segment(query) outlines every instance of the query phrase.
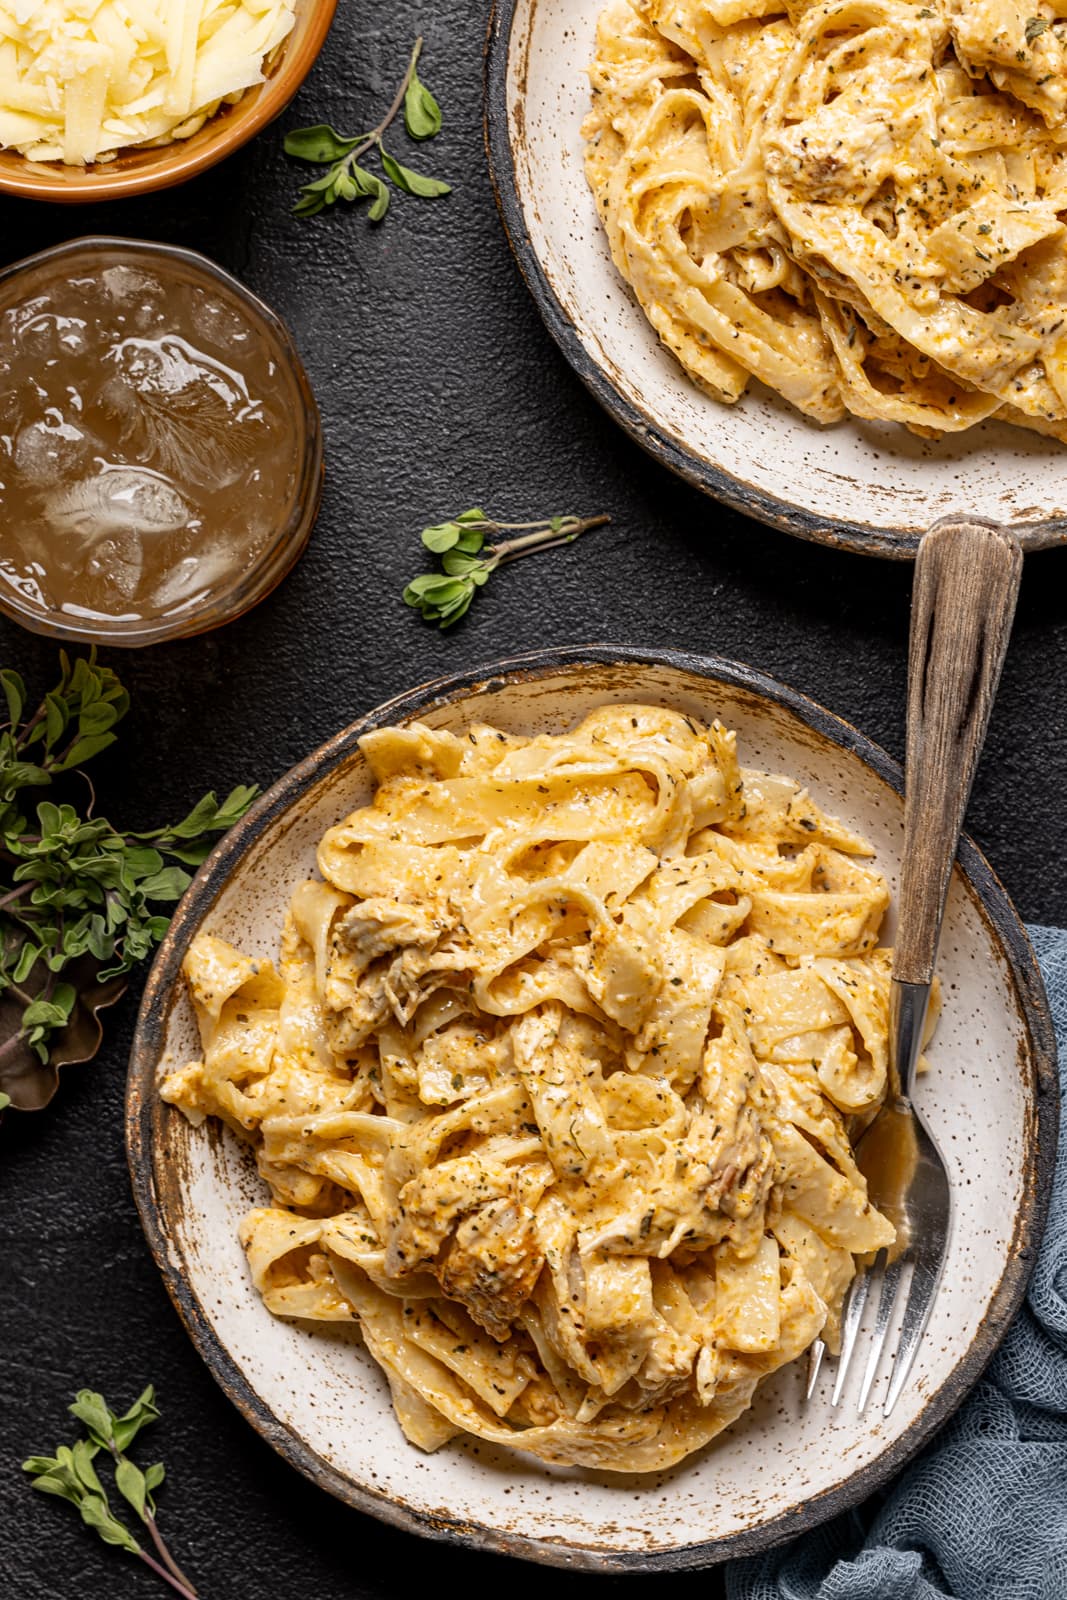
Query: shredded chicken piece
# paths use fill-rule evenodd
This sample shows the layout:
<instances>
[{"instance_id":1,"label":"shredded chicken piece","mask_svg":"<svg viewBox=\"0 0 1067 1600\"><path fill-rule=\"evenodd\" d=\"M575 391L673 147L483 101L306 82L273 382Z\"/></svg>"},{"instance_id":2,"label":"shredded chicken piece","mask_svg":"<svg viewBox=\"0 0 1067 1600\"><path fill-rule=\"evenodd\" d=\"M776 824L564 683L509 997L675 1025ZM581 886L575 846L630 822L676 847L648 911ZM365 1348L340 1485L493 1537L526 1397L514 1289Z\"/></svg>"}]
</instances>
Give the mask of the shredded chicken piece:
<instances>
[{"instance_id":1,"label":"shredded chicken piece","mask_svg":"<svg viewBox=\"0 0 1067 1600\"><path fill-rule=\"evenodd\" d=\"M465 736L417 726L370 736L376 798L329 831L318 851L324 878L296 889L276 969L202 934L185 962L204 1055L170 1074L162 1093L196 1121L218 1115L250 1142L271 1197L241 1227L251 1273L267 1307L280 1315L357 1322L387 1376L402 1429L422 1449L436 1449L460 1431L564 1464L630 1471L661 1470L707 1442L749 1405L758 1383L823 1335L835 1341L856 1257L893 1241L893 1225L871 1205L848 1138L885 1096L890 964L875 942L889 892L864 843L790 779L740 768L733 734L663 707L616 705L596 709L569 733L525 739L480 726Z\"/></svg>"}]
</instances>

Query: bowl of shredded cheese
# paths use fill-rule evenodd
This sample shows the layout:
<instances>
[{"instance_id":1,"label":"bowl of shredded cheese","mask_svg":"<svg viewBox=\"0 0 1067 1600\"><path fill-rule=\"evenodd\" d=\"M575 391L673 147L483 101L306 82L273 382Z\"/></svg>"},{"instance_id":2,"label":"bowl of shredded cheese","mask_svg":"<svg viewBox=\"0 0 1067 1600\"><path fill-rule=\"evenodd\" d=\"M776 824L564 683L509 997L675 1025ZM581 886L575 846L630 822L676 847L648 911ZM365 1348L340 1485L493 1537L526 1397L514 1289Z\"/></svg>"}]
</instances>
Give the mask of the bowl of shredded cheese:
<instances>
[{"instance_id":1,"label":"bowl of shredded cheese","mask_svg":"<svg viewBox=\"0 0 1067 1600\"><path fill-rule=\"evenodd\" d=\"M15 0L0 10L0 191L52 201L89 201L131 195L180 183L226 157L281 113L298 90L323 45L337 0L101 0L85 5L63 0Z\"/></svg>"}]
</instances>

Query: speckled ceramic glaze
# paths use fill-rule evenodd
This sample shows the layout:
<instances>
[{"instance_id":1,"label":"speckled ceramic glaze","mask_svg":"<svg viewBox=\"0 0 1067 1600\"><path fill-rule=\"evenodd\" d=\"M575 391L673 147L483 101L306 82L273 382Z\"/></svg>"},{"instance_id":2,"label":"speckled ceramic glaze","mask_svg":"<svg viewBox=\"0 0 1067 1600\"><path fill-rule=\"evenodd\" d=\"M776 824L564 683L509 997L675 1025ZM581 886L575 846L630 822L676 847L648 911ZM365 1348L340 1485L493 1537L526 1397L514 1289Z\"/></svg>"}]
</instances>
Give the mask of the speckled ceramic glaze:
<instances>
[{"instance_id":1,"label":"speckled ceramic glaze","mask_svg":"<svg viewBox=\"0 0 1067 1600\"><path fill-rule=\"evenodd\" d=\"M580 126L589 106L588 66L593 54L596 21L604 0L497 0L490 23L486 63L486 131L491 170L512 248L550 330L580 377L635 439L682 476L746 513L807 538L891 557L910 558L921 532L946 513L967 513L1009 524L1029 549L1067 540L1067 453L1059 442L993 421L938 441L919 439L900 426L851 419L831 427L816 425L758 383L732 408L699 391L665 350L614 266L584 173Z\"/></svg>"},{"instance_id":2,"label":"speckled ceramic glaze","mask_svg":"<svg viewBox=\"0 0 1067 1600\"><path fill-rule=\"evenodd\" d=\"M821 707L743 667L712 659L601 647L524 657L485 673L443 680L390 702L339 735L282 780L212 854L180 907L148 980L131 1062L127 1102L129 1154L135 1192L147 1235L181 1315L212 1372L255 1427L294 1465L347 1502L406 1528L554 1564L618 1570L701 1566L775 1542L860 1500L899 1467L961 1399L993 1351L1021 1297L1042 1218L1055 1141L1054 1039L1030 944L1000 886L973 844L963 842L950 894L942 945L943 1015L918 1098L944 1149L954 1185L956 1217L947 1270L911 1381L888 1422L876 1405L857 1417L853 1388L836 1411L829 1405L832 1363L810 1404L803 1403L803 1362L764 1385L753 1409L698 1455L665 1474L637 1478L547 1466L518 1453L458 1440L427 1457L402 1439L381 1374L354 1334L281 1322L265 1311L250 1281L237 1237L240 1216L267 1195L245 1151L217 1126L195 1130L156 1093L161 1072L199 1052L195 1024L178 972L191 937L204 928L255 954L276 955L280 921L293 888L315 869L315 845L324 830L370 796L357 740L367 729L417 718L456 730L478 717L520 733L563 730L599 703L640 700L666 705L736 728L742 763L796 776L818 802L870 837L881 869L896 883L903 819L899 769L876 747Z\"/></svg>"}]
</instances>

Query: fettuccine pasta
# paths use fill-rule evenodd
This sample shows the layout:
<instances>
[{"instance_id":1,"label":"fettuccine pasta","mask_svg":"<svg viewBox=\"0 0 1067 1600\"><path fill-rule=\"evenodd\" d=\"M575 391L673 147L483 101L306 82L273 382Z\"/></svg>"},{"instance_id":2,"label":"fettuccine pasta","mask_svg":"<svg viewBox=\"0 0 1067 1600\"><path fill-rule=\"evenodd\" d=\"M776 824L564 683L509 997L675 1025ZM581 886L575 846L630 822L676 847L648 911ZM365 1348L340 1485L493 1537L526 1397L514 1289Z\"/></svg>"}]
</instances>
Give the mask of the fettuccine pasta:
<instances>
[{"instance_id":1,"label":"fettuccine pasta","mask_svg":"<svg viewBox=\"0 0 1067 1600\"><path fill-rule=\"evenodd\" d=\"M374 800L326 833L317 852L321 878L297 886L283 927L278 967L201 932L184 963L203 1054L167 1077L161 1093L195 1121L218 1116L251 1144L272 1200L246 1217L241 1234L253 1281L278 1316L356 1323L388 1380L404 1434L427 1451L464 1432L557 1462L636 1472L660 1470L704 1444L749 1406L758 1382L823 1337L833 1348L856 1257L893 1244L894 1227L871 1205L851 1147L886 1095L889 953L876 944L889 893L864 841L818 808L795 781L740 768L732 732L643 704L596 709L566 735L523 738L480 724L459 735L419 725L371 732L360 743L377 787Z\"/></svg>"},{"instance_id":2,"label":"fettuccine pasta","mask_svg":"<svg viewBox=\"0 0 1067 1600\"><path fill-rule=\"evenodd\" d=\"M1064 0L928 0L611 0L599 20L586 166L614 259L661 339L701 388L723 402L737 401L754 375L819 423L857 417L897 422L924 436L955 432L993 416L1063 439L1067 434L1067 45Z\"/></svg>"}]
</instances>

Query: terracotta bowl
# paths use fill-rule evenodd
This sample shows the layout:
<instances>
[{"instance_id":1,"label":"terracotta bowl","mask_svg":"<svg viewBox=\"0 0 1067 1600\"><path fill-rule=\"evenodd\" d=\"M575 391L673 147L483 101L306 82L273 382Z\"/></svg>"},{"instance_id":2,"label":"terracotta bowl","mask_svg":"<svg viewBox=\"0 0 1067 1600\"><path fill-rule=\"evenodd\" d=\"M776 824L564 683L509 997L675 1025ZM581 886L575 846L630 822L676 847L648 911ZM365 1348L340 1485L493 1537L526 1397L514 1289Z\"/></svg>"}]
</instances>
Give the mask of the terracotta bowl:
<instances>
[{"instance_id":1,"label":"terracotta bowl","mask_svg":"<svg viewBox=\"0 0 1067 1600\"><path fill-rule=\"evenodd\" d=\"M952 1412L983 1369L1022 1298L1050 1187L1057 1115L1054 1035L1033 952L1005 893L973 843L963 840L949 898L940 965L946 1002L918 1098L950 1162L957 1219L944 1278L911 1380L888 1421L877 1404L857 1415L855 1372L839 1408L830 1407L833 1362L807 1405L802 1361L761 1387L754 1407L704 1450L664 1474L635 1476L550 1467L520 1453L459 1440L428 1456L406 1443L395 1420L384 1377L354 1335L273 1319L253 1289L236 1234L241 1216L267 1196L247 1151L217 1125L196 1129L157 1096L160 1072L199 1054L196 1027L179 973L185 950L201 928L231 940L251 954L276 954L281 916L294 886L315 871L315 844L325 829L371 795L358 738L370 729L415 719L458 730L477 718L526 734L563 730L598 704L645 699L735 727L742 763L792 775L808 785L817 801L869 836L881 868L896 885L903 831L900 769L876 745L813 702L747 668L712 658L610 647L588 647L533 655L417 688L368 714L288 773L214 851L183 900L149 976L131 1059L127 1098L127 1140L134 1190L149 1243L187 1329L216 1379L259 1433L309 1478L351 1505L411 1531L558 1566L615 1571L697 1568L774 1544L857 1503L896 1472Z\"/></svg>"},{"instance_id":2,"label":"terracotta bowl","mask_svg":"<svg viewBox=\"0 0 1067 1600\"><path fill-rule=\"evenodd\" d=\"M96 202L156 191L182 183L230 155L276 118L294 98L321 50L336 10L337 0L296 0L294 28L277 53L265 83L248 91L235 105L222 108L192 137L153 148L130 148L109 161L88 168L30 161L16 152L0 149L0 191L27 198L62 203Z\"/></svg>"}]
</instances>

